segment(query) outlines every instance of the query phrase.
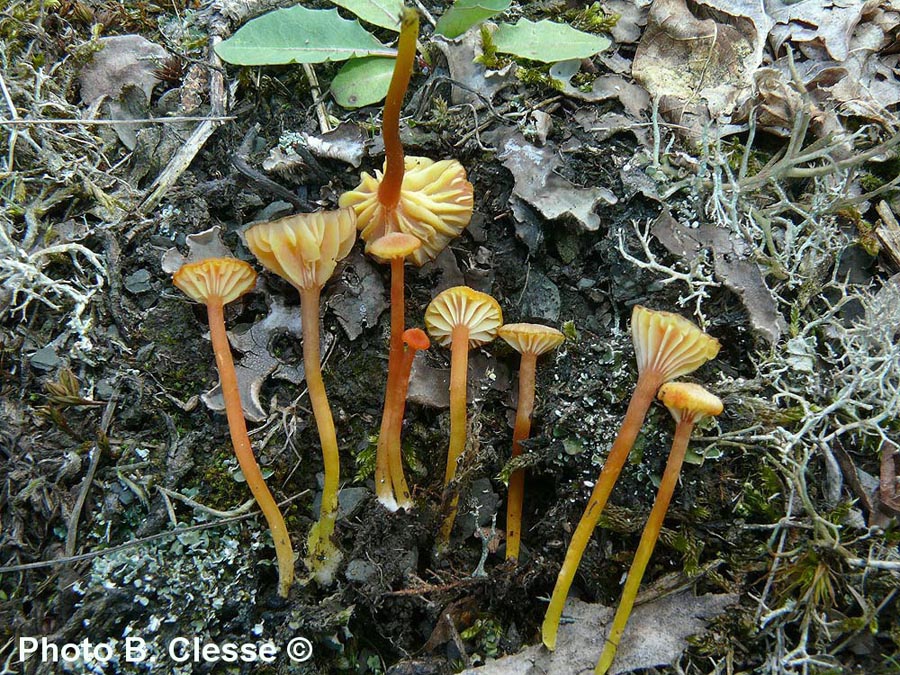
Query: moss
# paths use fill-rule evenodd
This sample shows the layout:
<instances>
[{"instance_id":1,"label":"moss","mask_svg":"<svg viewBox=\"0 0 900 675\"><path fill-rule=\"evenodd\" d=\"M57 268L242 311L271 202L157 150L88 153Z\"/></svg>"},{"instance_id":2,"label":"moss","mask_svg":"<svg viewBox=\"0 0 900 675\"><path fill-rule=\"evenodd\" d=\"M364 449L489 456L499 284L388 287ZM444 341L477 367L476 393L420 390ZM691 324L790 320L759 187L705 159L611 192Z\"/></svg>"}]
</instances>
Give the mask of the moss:
<instances>
[{"instance_id":1,"label":"moss","mask_svg":"<svg viewBox=\"0 0 900 675\"><path fill-rule=\"evenodd\" d=\"M568 23L573 27L579 30L590 33L607 33L620 21L621 15L613 12L608 12L599 2L595 2L584 9L569 9L551 14Z\"/></svg>"},{"instance_id":2,"label":"moss","mask_svg":"<svg viewBox=\"0 0 900 675\"><path fill-rule=\"evenodd\" d=\"M499 70L510 63L511 59L507 57L502 57L498 55L496 46L492 38L492 34L489 28L483 24L480 29L482 45L482 54L475 58L475 62L482 64L488 69L493 70Z\"/></svg>"}]
</instances>

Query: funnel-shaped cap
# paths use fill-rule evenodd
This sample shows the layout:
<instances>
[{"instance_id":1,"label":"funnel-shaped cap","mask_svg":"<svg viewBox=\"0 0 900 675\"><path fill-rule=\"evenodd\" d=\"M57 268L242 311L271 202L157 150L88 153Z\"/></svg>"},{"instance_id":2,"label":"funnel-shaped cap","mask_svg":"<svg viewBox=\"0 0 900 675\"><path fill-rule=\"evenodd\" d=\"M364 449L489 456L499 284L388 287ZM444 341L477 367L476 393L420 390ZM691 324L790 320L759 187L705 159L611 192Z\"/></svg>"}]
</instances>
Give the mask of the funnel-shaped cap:
<instances>
[{"instance_id":1,"label":"funnel-shaped cap","mask_svg":"<svg viewBox=\"0 0 900 675\"><path fill-rule=\"evenodd\" d=\"M466 286L457 286L444 291L434 298L426 310L425 317L426 328L433 339L442 346L451 345L453 328L464 325L468 328L469 346L474 347L493 341L503 321L501 309L495 298Z\"/></svg>"},{"instance_id":2,"label":"funnel-shaped cap","mask_svg":"<svg viewBox=\"0 0 900 675\"><path fill-rule=\"evenodd\" d=\"M174 273L173 278L174 285L194 300L206 305L212 298L219 298L223 304L227 304L253 289L255 285L257 274L249 264L236 258L209 258L196 262L185 264Z\"/></svg>"},{"instance_id":3,"label":"funnel-shaped cap","mask_svg":"<svg viewBox=\"0 0 900 675\"><path fill-rule=\"evenodd\" d=\"M245 232L246 243L253 253L266 268L282 277L299 289L322 287L333 274L337 262L347 256L354 243L356 228L356 217L353 209L345 208L337 210L294 215L254 225Z\"/></svg>"},{"instance_id":4,"label":"funnel-shaped cap","mask_svg":"<svg viewBox=\"0 0 900 675\"><path fill-rule=\"evenodd\" d=\"M717 355L720 348L718 340L706 334L690 321L674 313L651 310L641 306L635 306L632 315L632 334L639 372L653 372L664 382L689 374Z\"/></svg>"},{"instance_id":5,"label":"funnel-shaped cap","mask_svg":"<svg viewBox=\"0 0 900 675\"><path fill-rule=\"evenodd\" d=\"M670 382L663 385L658 392L658 398L669 410L677 423L683 419L697 422L706 417L719 415L723 410L723 403L719 398L698 384L679 382Z\"/></svg>"},{"instance_id":6,"label":"funnel-shaped cap","mask_svg":"<svg viewBox=\"0 0 900 675\"><path fill-rule=\"evenodd\" d=\"M376 240L392 232L411 234L421 240L423 246L410 254L409 259L419 266L436 257L470 222L473 210L473 188L462 165L456 159L436 161L422 157L406 157L399 203L393 209L386 209L378 199L379 186L384 173L377 171L374 177L364 171L361 176L361 184L354 190L343 194L338 203L343 207L353 207L357 215L362 238L367 242L367 253Z\"/></svg>"},{"instance_id":7,"label":"funnel-shaped cap","mask_svg":"<svg viewBox=\"0 0 900 675\"><path fill-rule=\"evenodd\" d=\"M517 351L523 354L533 354L538 356L556 348L564 342L565 336L558 329L538 324L526 323L504 324L498 331L498 335Z\"/></svg>"}]
</instances>

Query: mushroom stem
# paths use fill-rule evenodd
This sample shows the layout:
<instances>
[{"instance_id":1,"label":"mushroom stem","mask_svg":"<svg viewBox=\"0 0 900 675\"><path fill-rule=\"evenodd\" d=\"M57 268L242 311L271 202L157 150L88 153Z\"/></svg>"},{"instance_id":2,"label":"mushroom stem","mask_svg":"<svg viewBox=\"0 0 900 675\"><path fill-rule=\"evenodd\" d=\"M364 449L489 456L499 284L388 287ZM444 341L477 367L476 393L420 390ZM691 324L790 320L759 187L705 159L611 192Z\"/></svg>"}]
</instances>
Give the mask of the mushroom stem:
<instances>
[{"instance_id":1,"label":"mushroom stem","mask_svg":"<svg viewBox=\"0 0 900 675\"><path fill-rule=\"evenodd\" d=\"M639 432L649 407L664 379L656 369L648 369L641 373L618 434L613 443L608 456L584 512L572 537L551 598L542 626L542 641L549 650L555 649L559 622L572 581L597 523Z\"/></svg>"},{"instance_id":2,"label":"mushroom stem","mask_svg":"<svg viewBox=\"0 0 900 675\"><path fill-rule=\"evenodd\" d=\"M515 421L511 456L514 458L522 454L521 441L529 437L533 410L535 389L536 353L522 352L519 374L517 411ZM524 470L518 469L509 476L507 512L507 537L506 560L517 560L519 555L524 491Z\"/></svg>"},{"instance_id":3,"label":"mushroom stem","mask_svg":"<svg viewBox=\"0 0 900 675\"><path fill-rule=\"evenodd\" d=\"M467 398L467 379L469 340L469 328L463 323L452 328L450 391L450 436L444 484L444 518L439 532L438 545L439 550L447 546L456 516L459 494L455 485L451 493L449 489L456 475L458 461L465 449L467 418L466 414Z\"/></svg>"},{"instance_id":4,"label":"mushroom stem","mask_svg":"<svg viewBox=\"0 0 900 675\"><path fill-rule=\"evenodd\" d=\"M390 474L397 503L399 508L409 509L412 505L411 495L403 473L401 435L410 375L417 348L408 343L400 354L395 386L389 394L394 398L391 402L391 415L390 434L387 439L387 450L390 467Z\"/></svg>"},{"instance_id":5,"label":"mushroom stem","mask_svg":"<svg viewBox=\"0 0 900 675\"><path fill-rule=\"evenodd\" d=\"M605 675L611 666L636 598L641 581L655 546L676 485L694 424L694 417L686 416L677 425L667 464L659 486L657 496L644 529L624 586L621 599L603 649L595 670L595 675Z\"/></svg>"},{"instance_id":6,"label":"mushroom stem","mask_svg":"<svg viewBox=\"0 0 900 675\"><path fill-rule=\"evenodd\" d=\"M330 407L322 378L320 361L319 307L320 287L314 286L300 289L304 364L305 378L322 448L324 468L324 482L319 519L309 532L307 562L316 579L323 584L329 584L342 555L331 541L337 513L340 463L336 434Z\"/></svg>"},{"instance_id":7,"label":"mushroom stem","mask_svg":"<svg viewBox=\"0 0 900 675\"><path fill-rule=\"evenodd\" d=\"M283 516L266 484L252 450L243 413L232 356L226 333L224 318L224 306L221 299L211 297L207 304L208 317L212 344L218 369L232 444L242 472L249 488L267 520L274 542L279 571L278 594L286 598L294 575L294 554Z\"/></svg>"},{"instance_id":8,"label":"mushroom stem","mask_svg":"<svg viewBox=\"0 0 900 675\"><path fill-rule=\"evenodd\" d=\"M402 469L402 462L392 461L391 441L395 436L399 437L400 429L394 427L402 424L402 408L398 417L396 407L404 402L397 397L398 390L403 387L403 379L399 372L404 355L403 334L405 326L405 290L404 286L405 258L391 258L391 323L390 346L388 365L388 377L381 425L376 453L376 469L375 478L377 499L387 508L392 511L402 508L408 508L411 504L410 496ZM400 471L395 477L395 468Z\"/></svg>"},{"instance_id":9,"label":"mushroom stem","mask_svg":"<svg viewBox=\"0 0 900 675\"><path fill-rule=\"evenodd\" d=\"M418 13L414 9L405 7L402 12L397 55L392 77L384 107L382 126L382 133L385 147L386 161L385 173L378 192L379 201L388 209L396 207L399 202L404 172L404 152L400 138L399 125L402 104L408 87L414 64L419 24Z\"/></svg>"}]
</instances>

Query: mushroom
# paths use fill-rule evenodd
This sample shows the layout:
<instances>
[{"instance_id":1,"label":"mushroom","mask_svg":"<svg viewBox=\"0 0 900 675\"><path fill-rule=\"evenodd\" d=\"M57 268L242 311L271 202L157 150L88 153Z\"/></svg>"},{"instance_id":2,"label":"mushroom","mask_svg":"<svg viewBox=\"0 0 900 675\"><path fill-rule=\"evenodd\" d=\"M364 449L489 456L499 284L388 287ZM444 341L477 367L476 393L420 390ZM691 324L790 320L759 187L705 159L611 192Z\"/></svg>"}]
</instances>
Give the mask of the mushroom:
<instances>
[{"instance_id":1,"label":"mushroom","mask_svg":"<svg viewBox=\"0 0 900 675\"><path fill-rule=\"evenodd\" d=\"M392 466L389 460L388 440L394 437L392 426L395 422L402 425L402 412L398 421L392 406L398 405L397 397L392 394L401 386L398 369L404 353L404 266L406 257L421 247L421 239L401 232L394 232L383 236L373 242L369 252L378 259L391 261L391 330L387 385L384 401L384 408L376 453L376 468L375 472L376 494L379 502L391 511L412 506L408 490L402 471L402 463L398 462L399 475L392 475ZM395 435L399 439L400 431L398 427Z\"/></svg>"},{"instance_id":2,"label":"mushroom","mask_svg":"<svg viewBox=\"0 0 900 675\"><path fill-rule=\"evenodd\" d=\"M438 538L438 549L447 546L455 518L458 499L458 491L448 496L448 489L456 474L457 464L466 446L466 414L467 392L466 385L469 348L479 346L493 340L502 324L502 311L496 300L488 295L465 286L457 286L444 291L434 298L426 309L425 322L428 332L438 344L451 347L450 403L451 430L444 484L444 518Z\"/></svg>"},{"instance_id":3,"label":"mushroom","mask_svg":"<svg viewBox=\"0 0 900 675\"><path fill-rule=\"evenodd\" d=\"M398 501L398 507L408 509L412 506L411 496L403 473L401 440L402 424L412 365L417 351L428 349L430 345L429 337L421 329L413 328L403 332L403 342L405 348L401 354L395 385L387 394L393 398L390 402L391 416L389 434L386 445L390 473L394 493Z\"/></svg>"},{"instance_id":4,"label":"mushroom","mask_svg":"<svg viewBox=\"0 0 900 675\"><path fill-rule=\"evenodd\" d=\"M367 253L391 261L392 277L391 310L391 332L387 392L396 387L398 360L402 350L403 318L403 260L379 254L390 238L400 234L418 239L420 246L409 249L405 256L419 266L436 257L469 223L473 209L473 189L461 164L455 160L434 161L420 157L405 157L399 131L401 107L407 90L415 59L419 20L416 10L404 7L401 16L401 27L394 70L384 108L382 127L385 149L384 173L376 171L375 176L362 172L360 186L340 197L339 206L355 208ZM396 436L389 429L394 412L389 408L393 397L386 392L376 462L376 491L380 502L391 511L401 507L392 491L383 439Z\"/></svg>"},{"instance_id":5,"label":"mushroom","mask_svg":"<svg viewBox=\"0 0 900 675\"><path fill-rule=\"evenodd\" d=\"M643 576L659 535L680 471L694 425L704 418L719 415L723 409L722 401L699 385L680 382L669 382L660 388L658 398L666 405L676 422L676 429L670 452L654 504L644 529L624 586L621 599L595 671L596 675L605 675L612 664L620 641L632 609Z\"/></svg>"},{"instance_id":6,"label":"mushroom","mask_svg":"<svg viewBox=\"0 0 900 675\"><path fill-rule=\"evenodd\" d=\"M342 556L331 540L337 514L340 462L334 424L321 373L320 356L319 312L321 289L333 273L337 262L348 254L355 240L356 218L353 209L345 209L293 215L252 226L244 234L249 248L266 268L287 280L299 291L301 302L304 370L309 396L317 426L323 455L325 477L319 519L309 532L307 564L317 582L329 585Z\"/></svg>"},{"instance_id":7,"label":"mushroom","mask_svg":"<svg viewBox=\"0 0 900 675\"><path fill-rule=\"evenodd\" d=\"M558 347L566 338L560 331L543 325L524 323L503 325L498 332L499 336L521 355L519 377L517 410L514 428L511 457L515 458L521 454L521 441L529 437L535 392L535 377L537 357ZM524 488L524 470L518 469L510 474L507 504L507 528L506 559L517 561L519 555Z\"/></svg>"},{"instance_id":8,"label":"mushroom","mask_svg":"<svg viewBox=\"0 0 900 675\"><path fill-rule=\"evenodd\" d=\"M568 592L585 549L616 481L635 441L648 409L661 385L667 381L689 374L717 355L720 346L717 340L706 334L691 322L677 314L635 306L632 315L632 334L639 374L638 380L623 421L584 512L572 537L542 625L542 641L551 651L555 648L558 626Z\"/></svg>"},{"instance_id":9,"label":"mushroom","mask_svg":"<svg viewBox=\"0 0 900 675\"><path fill-rule=\"evenodd\" d=\"M421 157L405 157L399 133L400 113L415 59L419 20L417 10L407 7L402 10L398 51L393 74L384 108L382 128L386 156L383 174L377 171L374 177L364 171L361 175L361 184L354 190L343 194L339 201L340 207L352 206L357 213L359 226L368 253L376 240L391 232L405 232L422 240L422 248L409 253L411 260L419 266L436 257L470 222L473 209L473 187L466 179L465 169L455 159L436 161Z\"/></svg>"},{"instance_id":10,"label":"mushroom","mask_svg":"<svg viewBox=\"0 0 900 675\"><path fill-rule=\"evenodd\" d=\"M218 370L232 444L245 480L267 521L274 541L279 572L278 594L286 598L294 575L294 554L283 516L266 484L252 450L243 413L233 360L224 322L224 306L254 288L257 274L248 263L234 258L210 258L196 262L185 264L173 274L173 284L194 300L207 306L210 335Z\"/></svg>"}]
</instances>

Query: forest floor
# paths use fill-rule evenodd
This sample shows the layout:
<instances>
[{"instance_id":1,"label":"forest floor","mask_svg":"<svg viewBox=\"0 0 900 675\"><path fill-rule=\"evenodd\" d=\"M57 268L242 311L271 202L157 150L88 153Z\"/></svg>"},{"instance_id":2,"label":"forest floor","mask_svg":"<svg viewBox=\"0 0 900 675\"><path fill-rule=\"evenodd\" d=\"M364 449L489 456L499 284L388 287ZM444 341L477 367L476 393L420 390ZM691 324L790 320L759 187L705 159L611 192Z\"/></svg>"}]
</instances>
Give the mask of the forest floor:
<instances>
[{"instance_id":1,"label":"forest floor","mask_svg":"<svg viewBox=\"0 0 900 675\"><path fill-rule=\"evenodd\" d=\"M173 287L163 262L167 251L218 236L234 255L258 266L240 236L248 223L336 205L338 196L381 165L380 105L342 109L327 91L341 64L301 66L236 67L211 57L211 46L278 2L9 0L0 22L0 672L450 673L487 664L498 672L582 672L596 661L605 624L652 504L675 426L665 408L654 405L577 572L566 640L585 662L567 667L539 652L540 623L568 544L628 404L637 375L629 323L633 305L681 313L722 342L720 355L691 376L724 400L724 414L697 430L630 629L647 649L624 648L619 667L643 673L900 673L900 449L900 225L898 134L900 7L891 1L779 3L756 11L724 0L515 4L493 21L548 18L612 36L612 47L590 59L553 65L490 55L473 65L484 36L477 26L459 40L438 40L423 18L422 53L403 112L402 137L408 154L460 160L475 190L472 224L433 263L407 269L406 325L423 327L424 309L439 290L464 283L496 297L508 322L535 321L563 329L565 345L539 363L532 437L527 443L523 553L518 566L504 561L505 510L518 355L498 341L470 354L468 444L458 478L461 510L447 553L434 553L448 438L448 350L435 346L417 359L402 437L415 509L389 514L375 500L372 475L387 363L389 270L354 248L323 292L323 370L341 448L341 511L335 539L345 558L333 587L306 580L302 551L317 513L323 459L302 376L296 292L271 273L225 313L245 387L253 445L301 558L289 598L278 597L272 541L237 468L224 415L215 409L217 377L203 310ZM214 643L310 640L312 658L261 666L171 662L165 648L178 635ZM113 644L116 658L63 665L22 656L22 638ZM127 664L123 651L128 636L144 638L151 660ZM425 2L434 17L448 8ZM387 45L393 33L371 29Z\"/></svg>"}]
</instances>

